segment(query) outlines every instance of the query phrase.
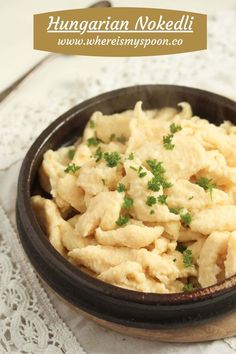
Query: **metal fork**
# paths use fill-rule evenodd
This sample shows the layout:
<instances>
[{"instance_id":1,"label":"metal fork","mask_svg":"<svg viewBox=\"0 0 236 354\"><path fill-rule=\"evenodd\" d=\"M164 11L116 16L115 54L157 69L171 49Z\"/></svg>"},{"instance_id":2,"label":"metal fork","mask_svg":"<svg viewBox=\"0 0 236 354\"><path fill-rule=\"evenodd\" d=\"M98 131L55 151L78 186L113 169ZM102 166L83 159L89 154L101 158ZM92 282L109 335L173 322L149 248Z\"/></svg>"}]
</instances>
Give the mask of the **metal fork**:
<instances>
[{"instance_id":1,"label":"metal fork","mask_svg":"<svg viewBox=\"0 0 236 354\"><path fill-rule=\"evenodd\" d=\"M33 72L44 63L50 59L55 55L57 55L53 53L50 53L38 62L20 77L4 90L0 93L0 103L13 91ZM99 1L90 6L89 8L109 7L111 7L112 6L110 2L108 1Z\"/></svg>"}]
</instances>

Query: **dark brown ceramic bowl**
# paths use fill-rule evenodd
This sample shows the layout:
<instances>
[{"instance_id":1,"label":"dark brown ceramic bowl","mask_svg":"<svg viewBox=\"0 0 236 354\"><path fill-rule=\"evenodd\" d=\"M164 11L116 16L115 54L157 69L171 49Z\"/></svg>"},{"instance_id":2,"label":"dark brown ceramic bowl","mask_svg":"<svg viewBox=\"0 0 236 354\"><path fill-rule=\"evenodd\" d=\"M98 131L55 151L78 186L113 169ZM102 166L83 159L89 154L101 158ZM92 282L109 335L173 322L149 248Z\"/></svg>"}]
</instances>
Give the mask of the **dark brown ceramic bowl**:
<instances>
[{"instance_id":1,"label":"dark brown ceramic bowl","mask_svg":"<svg viewBox=\"0 0 236 354\"><path fill-rule=\"evenodd\" d=\"M82 134L85 126L92 113L98 110L106 114L110 114L133 108L137 100L142 100L144 109L160 108L166 106L176 107L177 103L183 101L189 102L192 106L194 114L206 118L217 125L224 120L230 120L236 125L236 103L228 99L212 93L192 88L168 85L147 85L126 88L106 93L84 102L68 111L51 124L38 138L27 153L21 168L18 184L18 192L16 210L17 226L22 244L31 262L39 274L59 295L78 308L98 318L125 326L154 329L166 327L173 327L195 321L203 320L230 310L236 305L236 275L219 284L189 293L167 294L168 295L137 292L116 287L93 278L68 262L51 246L37 221L31 206L30 197L38 191L37 174L44 152L50 149L57 149L61 146L69 143Z\"/></svg>"}]
</instances>

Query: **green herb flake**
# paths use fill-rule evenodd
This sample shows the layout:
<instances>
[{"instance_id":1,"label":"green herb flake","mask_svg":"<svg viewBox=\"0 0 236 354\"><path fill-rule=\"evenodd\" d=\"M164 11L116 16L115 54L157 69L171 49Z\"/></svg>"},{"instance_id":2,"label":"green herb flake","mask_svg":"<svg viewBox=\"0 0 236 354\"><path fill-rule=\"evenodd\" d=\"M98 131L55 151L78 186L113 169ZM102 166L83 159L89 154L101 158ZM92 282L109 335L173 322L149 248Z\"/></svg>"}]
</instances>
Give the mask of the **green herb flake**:
<instances>
[{"instance_id":1,"label":"green herb flake","mask_svg":"<svg viewBox=\"0 0 236 354\"><path fill-rule=\"evenodd\" d=\"M95 161L97 162L101 160L103 155L103 153L101 149L101 147L98 147L95 153Z\"/></svg>"},{"instance_id":2,"label":"green herb flake","mask_svg":"<svg viewBox=\"0 0 236 354\"><path fill-rule=\"evenodd\" d=\"M150 159L152 160L146 160L147 163L150 168L152 173L153 173L154 176L158 176L162 175L166 172L164 167L163 166L163 162L159 162L155 159Z\"/></svg>"},{"instance_id":3,"label":"green herb flake","mask_svg":"<svg viewBox=\"0 0 236 354\"><path fill-rule=\"evenodd\" d=\"M194 287L192 283L189 283L185 284L182 290L184 292L189 292L194 290Z\"/></svg>"},{"instance_id":4,"label":"green herb flake","mask_svg":"<svg viewBox=\"0 0 236 354\"><path fill-rule=\"evenodd\" d=\"M90 137L92 138L88 138L87 141L87 145L90 146L96 146L100 144L98 143L102 142L98 139L94 137Z\"/></svg>"},{"instance_id":5,"label":"green herb flake","mask_svg":"<svg viewBox=\"0 0 236 354\"><path fill-rule=\"evenodd\" d=\"M106 183L105 185L105 179L102 179L102 182L105 187Z\"/></svg>"},{"instance_id":6,"label":"green herb flake","mask_svg":"<svg viewBox=\"0 0 236 354\"><path fill-rule=\"evenodd\" d=\"M196 182L196 184L203 188L203 189L207 191L208 189L210 194L211 200L212 198L212 194L213 188L217 188L216 184L212 182L212 179L208 179L207 177L200 177Z\"/></svg>"},{"instance_id":7,"label":"green herb flake","mask_svg":"<svg viewBox=\"0 0 236 354\"><path fill-rule=\"evenodd\" d=\"M178 207L174 208L169 208L169 211L174 214L179 215L180 213L180 212L184 209L180 207L176 208Z\"/></svg>"},{"instance_id":8,"label":"green herb flake","mask_svg":"<svg viewBox=\"0 0 236 354\"><path fill-rule=\"evenodd\" d=\"M165 189L172 187L172 184L166 180L165 175L164 177L165 172L166 172L164 167L163 166L163 162L157 162L156 158L151 160L146 160L147 163L151 170L154 176L148 183L148 189L150 189L154 191L159 191L161 186Z\"/></svg>"},{"instance_id":9,"label":"green herb flake","mask_svg":"<svg viewBox=\"0 0 236 354\"><path fill-rule=\"evenodd\" d=\"M167 196L165 195L159 195L158 198L158 202L163 205L167 205L166 198L167 200Z\"/></svg>"},{"instance_id":10,"label":"green herb flake","mask_svg":"<svg viewBox=\"0 0 236 354\"><path fill-rule=\"evenodd\" d=\"M128 160L134 160L134 153L131 152L128 157Z\"/></svg>"},{"instance_id":11,"label":"green herb flake","mask_svg":"<svg viewBox=\"0 0 236 354\"><path fill-rule=\"evenodd\" d=\"M149 181L148 182L148 189L150 189L150 190L158 192L160 190L161 186L160 180L156 177L154 177Z\"/></svg>"},{"instance_id":12,"label":"green herb flake","mask_svg":"<svg viewBox=\"0 0 236 354\"><path fill-rule=\"evenodd\" d=\"M187 226L191 223L192 219L192 217L190 213L188 212L184 213L184 208L180 207L176 207L178 208L169 208L169 211L174 214L179 215L180 215L181 219L181 221L185 224L183 225Z\"/></svg>"},{"instance_id":13,"label":"green herb flake","mask_svg":"<svg viewBox=\"0 0 236 354\"><path fill-rule=\"evenodd\" d=\"M120 193L124 192L126 189L124 184L120 183L119 184L117 187L117 191Z\"/></svg>"},{"instance_id":14,"label":"green herb flake","mask_svg":"<svg viewBox=\"0 0 236 354\"><path fill-rule=\"evenodd\" d=\"M192 200L194 197L195 196L192 196L188 197L188 200Z\"/></svg>"},{"instance_id":15,"label":"green herb flake","mask_svg":"<svg viewBox=\"0 0 236 354\"><path fill-rule=\"evenodd\" d=\"M117 166L121 159L121 158L118 152L105 152L103 155L104 158L107 164L107 166L112 168Z\"/></svg>"},{"instance_id":16,"label":"green herb flake","mask_svg":"<svg viewBox=\"0 0 236 354\"><path fill-rule=\"evenodd\" d=\"M121 144L125 144L127 140L125 136L122 134L121 136L117 137L116 141L120 142Z\"/></svg>"},{"instance_id":17,"label":"green herb flake","mask_svg":"<svg viewBox=\"0 0 236 354\"><path fill-rule=\"evenodd\" d=\"M175 258L174 257L173 262L176 262L177 259Z\"/></svg>"},{"instance_id":18,"label":"green herb flake","mask_svg":"<svg viewBox=\"0 0 236 354\"><path fill-rule=\"evenodd\" d=\"M116 224L119 226L123 226L127 224L128 223L130 218L129 217L128 215L123 215L125 216L120 215L118 219L116 220Z\"/></svg>"},{"instance_id":19,"label":"green herb flake","mask_svg":"<svg viewBox=\"0 0 236 354\"><path fill-rule=\"evenodd\" d=\"M188 213L182 214L180 214L181 219L183 223L187 226L191 223L192 219L192 218L191 214L187 212Z\"/></svg>"},{"instance_id":20,"label":"green herb flake","mask_svg":"<svg viewBox=\"0 0 236 354\"><path fill-rule=\"evenodd\" d=\"M74 150L76 149L70 149L68 152L68 156L71 161L74 157L76 151Z\"/></svg>"},{"instance_id":21,"label":"green herb flake","mask_svg":"<svg viewBox=\"0 0 236 354\"><path fill-rule=\"evenodd\" d=\"M95 128L96 125L94 121L92 120L90 120L89 123L89 127L91 128Z\"/></svg>"},{"instance_id":22,"label":"green herb flake","mask_svg":"<svg viewBox=\"0 0 236 354\"><path fill-rule=\"evenodd\" d=\"M151 208L150 213L151 215L155 213L156 212L152 209Z\"/></svg>"},{"instance_id":23,"label":"green herb flake","mask_svg":"<svg viewBox=\"0 0 236 354\"><path fill-rule=\"evenodd\" d=\"M138 168L137 168L133 166L129 166L129 168L137 172L137 173L140 179L141 178L142 178L146 176L147 174L148 173L144 171L142 166L141 166Z\"/></svg>"},{"instance_id":24,"label":"green herb flake","mask_svg":"<svg viewBox=\"0 0 236 354\"><path fill-rule=\"evenodd\" d=\"M147 174L148 173L143 171L143 167L141 165L138 170L138 174L139 178L142 178L146 176Z\"/></svg>"},{"instance_id":25,"label":"green herb flake","mask_svg":"<svg viewBox=\"0 0 236 354\"><path fill-rule=\"evenodd\" d=\"M82 167L75 165L75 163L71 163L73 164L69 164L64 171L64 172L68 173L72 172L70 173L74 173Z\"/></svg>"},{"instance_id":26,"label":"green herb flake","mask_svg":"<svg viewBox=\"0 0 236 354\"><path fill-rule=\"evenodd\" d=\"M193 258L192 255L192 251L188 249L187 249L183 251L183 263L185 268L191 267L192 265Z\"/></svg>"},{"instance_id":27,"label":"green herb flake","mask_svg":"<svg viewBox=\"0 0 236 354\"><path fill-rule=\"evenodd\" d=\"M148 196L146 200L146 204L151 207L152 206L157 203L157 201L155 197L153 196Z\"/></svg>"},{"instance_id":28,"label":"green herb flake","mask_svg":"<svg viewBox=\"0 0 236 354\"><path fill-rule=\"evenodd\" d=\"M137 172L139 170L133 166L129 166L129 168Z\"/></svg>"},{"instance_id":29,"label":"green herb flake","mask_svg":"<svg viewBox=\"0 0 236 354\"><path fill-rule=\"evenodd\" d=\"M173 134L168 134L168 135L163 137L163 145L166 150L173 150L175 146L176 145L172 144Z\"/></svg>"},{"instance_id":30,"label":"green herb flake","mask_svg":"<svg viewBox=\"0 0 236 354\"><path fill-rule=\"evenodd\" d=\"M176 123L172 123L170 126L170 132L173 134L177 133L178 131L182 130L182 127L179 125L174 124Z\"/></svg>"},{"instance_id":31,"label":"green herb flake","mask_svg":"<svg viewBox=\"0 0 236 354\"><path fill-rule=\"evenodd\" d=\"M162 180L161 182L163 189L167 189L172 187L174 185L172 183L165 180Z\"/></svg>"},{"instance_id":32,"label":"green herb flake","mask_svg":"<svg viewBox=\"0 0 236 354\"><path fill-rule=\"evenodd\" d=\"M133 199L131 197L127 196L125 196L124 199L123 206L125 209L129 209L133 204Z\"/></svg>"}]
</instances>

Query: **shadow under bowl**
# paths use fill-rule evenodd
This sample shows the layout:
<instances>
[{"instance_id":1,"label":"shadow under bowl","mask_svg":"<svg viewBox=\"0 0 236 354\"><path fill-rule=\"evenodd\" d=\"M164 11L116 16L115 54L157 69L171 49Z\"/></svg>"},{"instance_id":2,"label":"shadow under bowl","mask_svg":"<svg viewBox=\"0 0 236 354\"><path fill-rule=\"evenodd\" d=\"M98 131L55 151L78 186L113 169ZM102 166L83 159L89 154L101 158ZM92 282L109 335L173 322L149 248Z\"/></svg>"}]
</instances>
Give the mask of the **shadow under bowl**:
<instances>
[{"instance_id":1,"label":"shadow under bowl","mask_svg":"<svg viewBox=\"0 0 236 354\"><path fill-rule=\"evenodd\" d=\"M42 133L30 148L23 162L19 176L16 209L16 218L19 235L25 251L39 275L63 298L73 305L91 315L109 322L120 324L124 326L148 329L170 328L208 319L212 317L228 311L234 308L236 304L236 275L216 285L187 293L167 294L158 294L138 292L117 287L97 280L71 264L58 253L51 245L38 223L31 205L31 196L38 192L37 172L42 161L43 155L48 149L56 149L67 144L82 135L86 124L94 111L100 111L107 115L133 108L138 99L143 101L143 109L161 108L166 106L175 107L179 102L186 101L191 104L194 114L207 119L217 125L228 119L236 125L236 103L219 95L193 88L169 85L146 85L125 88L103 94L88 100L76 106L58 118L46 129Z\"/></svg>"}]
</instances>

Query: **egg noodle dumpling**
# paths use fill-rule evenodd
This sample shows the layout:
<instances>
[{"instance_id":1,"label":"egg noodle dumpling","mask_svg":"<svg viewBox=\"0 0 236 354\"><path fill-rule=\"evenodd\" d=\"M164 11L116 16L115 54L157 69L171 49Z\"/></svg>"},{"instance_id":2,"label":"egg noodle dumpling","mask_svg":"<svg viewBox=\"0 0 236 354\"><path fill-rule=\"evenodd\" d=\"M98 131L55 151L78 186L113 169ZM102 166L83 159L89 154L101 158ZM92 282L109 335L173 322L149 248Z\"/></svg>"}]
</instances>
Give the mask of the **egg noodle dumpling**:
<instances>
[{"instance_id":1,"label":"egg noodle dumpling","mask_svg":"<svg viewBox=\"0 0 236 354\"><path fill-rule=\"evenodd\" d=\"M202 287L207 287L236 274L236 129L229 121L217 126L206 120L193 115L191 107L187 102L180 103L176 109L168 107L157 110L142 110L142 102L137 102L133 110L107 115L97 112L92 115L81 138L73 145L61 148L55 151L49 150L45 153L39 172L40 183L43 190L51 194L51 199L46 199L38 195L32 196L32 204L39 222L53 247L70 262L102 281L124 288L143 292L162 293L186 292Z\"/></svg>"}]
</instances>

